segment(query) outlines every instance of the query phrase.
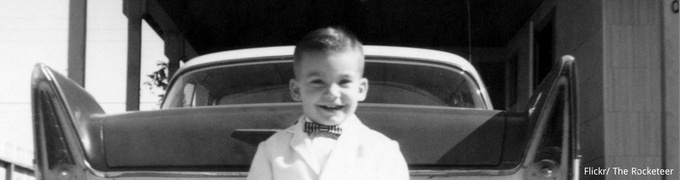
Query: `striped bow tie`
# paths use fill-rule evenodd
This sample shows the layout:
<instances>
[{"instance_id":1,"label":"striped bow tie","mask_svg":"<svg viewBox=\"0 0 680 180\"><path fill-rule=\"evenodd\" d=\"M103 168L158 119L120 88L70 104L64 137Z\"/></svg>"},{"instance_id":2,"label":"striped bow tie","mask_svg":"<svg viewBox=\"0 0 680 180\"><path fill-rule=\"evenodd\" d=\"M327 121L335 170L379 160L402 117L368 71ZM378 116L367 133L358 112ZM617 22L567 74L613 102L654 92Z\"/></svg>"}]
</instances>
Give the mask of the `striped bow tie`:
<instances>
[{"instance_id":1,"label":"striped bow tie","mask_svg":"<svg viewBox=\"0 0 680 180\"><path fill-rule=\"evenodd\" d=\"M320 132L327 133L334 136L336 138L337 138L341 135L342 131L342 130L338 125L332 126L328 126L316 123L317 122L305 122L304 128L304 132L309 133L307 134L312 135L314 133L318 133Z\"/></svg>"}]
</instances>

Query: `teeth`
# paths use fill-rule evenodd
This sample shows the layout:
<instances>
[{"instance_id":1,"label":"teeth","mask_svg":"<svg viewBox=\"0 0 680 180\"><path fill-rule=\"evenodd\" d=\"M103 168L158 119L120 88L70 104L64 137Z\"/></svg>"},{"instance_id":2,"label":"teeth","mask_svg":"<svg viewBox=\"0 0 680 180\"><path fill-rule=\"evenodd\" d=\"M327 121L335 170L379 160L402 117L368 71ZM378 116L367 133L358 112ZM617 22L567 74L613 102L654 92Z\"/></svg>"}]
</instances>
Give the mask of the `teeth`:
<instances>
[{"instance_id":1,"label":"teeth","mask_svg":"<svg viewBox=\"0 0 680 180\"><path fill-rule=\"evenodd\" d=\"M344 106L340 106L332 105L329 106L325 105L321 105L319 106L325 109L336 110L342 109Z\"/></svg>"}]
</instances>

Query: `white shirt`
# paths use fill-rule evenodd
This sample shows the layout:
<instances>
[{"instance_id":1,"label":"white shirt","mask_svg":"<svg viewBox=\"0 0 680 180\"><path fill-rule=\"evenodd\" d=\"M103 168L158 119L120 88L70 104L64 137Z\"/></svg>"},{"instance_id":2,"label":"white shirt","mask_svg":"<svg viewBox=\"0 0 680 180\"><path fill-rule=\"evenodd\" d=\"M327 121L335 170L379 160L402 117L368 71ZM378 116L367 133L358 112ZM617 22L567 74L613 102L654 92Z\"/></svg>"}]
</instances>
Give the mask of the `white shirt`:
<instances>
[{"instance_id":1,"label":"white shirt","mask_svg":"<svg viewBox=\"0 0 680 180\"><path fill-rule=\"evenodd\" d=\"M247 179L252 180L288 180L292 179L301 180L409 180L409 173L406 163L400 150L398 142L390 139L382 134L367 127L356 117L352 117L341 124L343 134L336 140L329 138L313 138L323 143L316 143L320 148L315 148L310 137L303 131L305 118L301 117L296 124L282 131L277 132L265 141L260 143L249 172ZM315 149L322 150L329 146L325 142L335 142L334 147L327 156L325 166L319 166ZM324 150L317 154L326 154Z\"/></svg>"},{"instance_id":2,"label":"white shirt","mask_svg":"<svg viewBox=\"0 0 680 180\"><path fill-rule=\"evenodd\" d=\"M328 158L329 154L331 153L334 148L337 141L337 139L331 137L323 133L319 133L309 136L309 137L312 143L312 146L313 152L316 157L319 164L319 167L324 167ZM309 118L305 117L305 121L308 122L312 122ZM339 126L343 128L342 122Z\"/></svg>"}]
</instances>

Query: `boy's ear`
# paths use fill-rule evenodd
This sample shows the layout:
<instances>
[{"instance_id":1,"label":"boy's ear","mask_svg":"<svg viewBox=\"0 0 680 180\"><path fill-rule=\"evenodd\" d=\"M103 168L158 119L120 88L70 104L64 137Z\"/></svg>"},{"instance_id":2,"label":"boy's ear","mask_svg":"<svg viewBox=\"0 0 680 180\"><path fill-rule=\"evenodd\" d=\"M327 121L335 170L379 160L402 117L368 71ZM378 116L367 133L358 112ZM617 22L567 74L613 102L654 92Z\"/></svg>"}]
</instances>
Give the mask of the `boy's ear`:
<instances>
[{"instance_id":1,"label":"boy's ear","mask_svg":"<svg viewBox=\"0 0 680 180\"><path fill-rule=\"evenodd\" d=\"M302 101L300 91L300 87L296 79L291 79L289 85L289 86L291 97L294 101Z\"/></svg>"},{"instance_id":2,"label":"boy's ear","mask_svg":"<svg viewBox=\"0 0 680 180\"><path fill-rule=\"evenodd\" d=\"M364 78L363 77L360 81L359 88L359 96L358 101L362 101L366 99L368 90L368 79Z\"/></svg>"}]
</instances>

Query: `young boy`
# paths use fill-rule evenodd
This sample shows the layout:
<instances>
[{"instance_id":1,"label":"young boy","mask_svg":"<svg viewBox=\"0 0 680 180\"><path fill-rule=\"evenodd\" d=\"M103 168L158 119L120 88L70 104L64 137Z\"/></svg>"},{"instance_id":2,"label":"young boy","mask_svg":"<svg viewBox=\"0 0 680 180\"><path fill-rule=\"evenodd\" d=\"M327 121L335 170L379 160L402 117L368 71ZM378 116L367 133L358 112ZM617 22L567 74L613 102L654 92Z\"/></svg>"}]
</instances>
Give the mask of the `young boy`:
<instances>
[{"instance_id":1,"label":"young boy","mask_svg":"<svg viewBox=\"0 0 680 180\"><path fill-rule=\"evenodd\" d=\"M294 64L295 78L290 81L290 89L292 98L297 101L301 101L304 113L295 125L277 133L259 145L248 175L248 180L263 179L298 180L351 179L381 179L392 180L409 179L408 169L397 142L365 126L355 115L358 102L365 100L368 89L368 80L363 78L364 58L362 45L352 34L336 28L323 28L310 33L296 46L294 54Z\"/></svg>"}]
</instances>

